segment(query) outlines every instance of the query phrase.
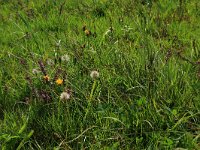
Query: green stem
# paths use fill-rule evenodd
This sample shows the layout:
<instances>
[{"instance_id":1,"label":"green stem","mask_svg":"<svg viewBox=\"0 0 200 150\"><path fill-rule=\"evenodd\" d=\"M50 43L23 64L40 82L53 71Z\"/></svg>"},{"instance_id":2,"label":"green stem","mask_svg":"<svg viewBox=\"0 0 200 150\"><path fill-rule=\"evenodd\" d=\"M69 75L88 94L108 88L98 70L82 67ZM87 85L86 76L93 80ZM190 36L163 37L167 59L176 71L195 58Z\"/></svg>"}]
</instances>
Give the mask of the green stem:
<instances>
[{"instance_id":1,"label":"green stem","mask_svg":"<svg viewBox=\"0 0 200 150\"><path fill-rule=\"evenodd\" d=\"M86 109L86 113L83 120L85 120L88 114L91 107L91 103L93 96L94 92L97 82L95 79L94 82L92 86L92 87L88 101L88 104Z\"/></svg>"}]
</instances>

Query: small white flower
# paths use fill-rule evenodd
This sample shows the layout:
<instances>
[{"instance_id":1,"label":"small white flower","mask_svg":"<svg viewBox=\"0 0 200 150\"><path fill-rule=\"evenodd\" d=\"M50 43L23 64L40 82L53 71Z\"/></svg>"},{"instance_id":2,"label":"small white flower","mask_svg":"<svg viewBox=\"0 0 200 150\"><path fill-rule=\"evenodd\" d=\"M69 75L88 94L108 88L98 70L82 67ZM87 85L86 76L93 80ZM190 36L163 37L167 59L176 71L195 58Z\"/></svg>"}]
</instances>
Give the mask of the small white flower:
<instances>
[{"instance_id":1,"label":"small white flower","mask_svg":"<svg viewBox=\"0 0 200 150\"><path fill-rule=\"evenodd\" d=\"M90 73L90 77L93 79L95 79L99 77L99 72L97 71L93 71Z\"/></svg>"},{"instance_id":2,"label":"small white flower","mask_svg":"<svg viewBox=\"0 0 200 150\"><path fill-rule=\"evenodd\" d=\"M70 59L69 55L67 54L63 55L61 58L61 60L64 61L68 62Z\"/></svg>"},{"instance_id":3,"label":"small white flower","mask_svg":"<svg viewBox=\"0 0 200 150\"><path fill-rule=\"evenodd\" d=\"M69 100L71 95L69 92L65 91L61 93L60 98L61 100L66 101L64 100Z\"/></svg>"},{"instance_id":4,"label":"small white flower","mask_svg":"<svg viewBox=\"0 0 200 150\"><path fill-rule=\"evenodd\" d=\"M48 65L53 66L54 65L54 61L51 59L47 59L47 63Z\"/></svg>"},{"instance_id":5,"label":"small white flower","mask_svg":"<svg viewBox=\"0 0 200 150\"><path fill-rule=\"evenodd\" d=\"M61 46L61 40L58 40L58 42L56 42L56 46L59 47Z\"/></svg>"},{"instance_id":6,"label":"small white flower","mask_svg":"<svg viewBox=\"0 0 200 150\"><path fill-rule=\"evenodd\" d=\"M40 71L37 69L32 69L32 73L34 74L38 74Z\"/></svg>"}]
</instances>

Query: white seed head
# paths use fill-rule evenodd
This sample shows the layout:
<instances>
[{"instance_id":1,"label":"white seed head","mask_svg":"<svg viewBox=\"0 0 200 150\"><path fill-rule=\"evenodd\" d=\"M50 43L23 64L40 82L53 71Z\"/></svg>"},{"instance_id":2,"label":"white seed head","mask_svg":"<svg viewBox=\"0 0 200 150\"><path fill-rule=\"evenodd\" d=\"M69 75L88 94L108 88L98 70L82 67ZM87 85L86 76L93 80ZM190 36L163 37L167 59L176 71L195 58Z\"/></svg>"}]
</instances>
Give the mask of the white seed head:
<instances>
[{"instance_id":1,"label":"white seed head","mask_svg":"<svg viewBox=\"0 0 200 150\"><path fill-rule=\"evenodd\" d=\"M49 66L53 66L54 65L54 61L51 59L47 59L47 63Z\"/></svg>"},{"instance_id":2,"label":"white seed head","mask_svg":"<svg viewBox=\"0 0 200 150\"><path fill-rule=\"evenodd\" d=\"M95 79L99 77L99 72L97 71L93 71L90 73L90 77L93 79Z\"/></svg>"},{"instance_id":3,"label":"white seed head","mask_svg":"<svg viewBox=\"0 0 200 150\"><path fill-rule=\"evenodd\" d=\"M61 60L64 61L68 62L70 59L69 55L67 54L63 55L61 58Z\"/></svg>"},{"instance_id":4,"label":"white seed head","mask_svg":"<svg viewBox=\"0 0 200 150\"><path fill-rule=\"evenodd\" d=\"M66 92L62 92L60 96L60 99L64 101L67 100L69 100L71 95L69 94L71 93L64 91Z\"/></svg>"},{"instance_id":5,"label":"white seed head","mask_svg":"<svg viewBox=\"0 0 200 150\"><path fill-rule=\"evenodd\" d=\"M32 68L32 73L34 74L38 74L40 71L38 69L34 68L33 70Z\"/></svg>"}]
</instances>

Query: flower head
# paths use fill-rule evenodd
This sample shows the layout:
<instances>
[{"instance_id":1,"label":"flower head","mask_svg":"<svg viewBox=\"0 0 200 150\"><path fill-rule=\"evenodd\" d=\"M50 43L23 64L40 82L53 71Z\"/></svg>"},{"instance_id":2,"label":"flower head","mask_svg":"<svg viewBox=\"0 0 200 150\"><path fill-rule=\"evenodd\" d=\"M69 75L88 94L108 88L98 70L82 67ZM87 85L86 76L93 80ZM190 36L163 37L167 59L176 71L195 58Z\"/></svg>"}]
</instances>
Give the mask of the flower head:
<instances>
[{"instance_id":1,"label":"flower head","mask_svg":"<svg viewBox=\"0 0 200 150\"><path fill-rule=\"evenodd\" d=\"M47 63L49 66L53 66L54 65L54 61L51 59L47 59Z\"/></svg>"},{"instance_id":2,"label":"flower head","mask_svg":"<svg viewBox=\"0 0 200 150\"><path fill-rule=\"evenodd\" d=\"M64 100L69 100L71 96L71 90L67 89L69 90L65 90L65 91L61 93L60 98L61 100L66 101Z\"/></svg>"},{"instance_id":3,"label":"flower head","mask_svg":"<svg viewBox=\"0 0 200 150\"><path fill-rule=\"evenodd\" d=\"M64 61L68 62L70 59L69 55L66 54L62 56L61 59L63 61Z\"/></svg>"},{"instance_id":4,"label":"flower head","mask_svg":"<svg viewBox=\"0 0 200 150\"><path fill-rule=\"evenodd\" d=\"M47 75L43 76L43 78L45 81L49 81L50 79L51 78Z\"/></svg>"},{"instance_id":5,"label":"flower head","mask_svg":"<svg viewBox=\"0 0 200 150\"><path fill-rule=\"evenodd\" d=\"M93 71L90 73L90 77L93 79L97 79L99 76L99 72L97 71Z\"/></svg>"},{"instance_id":6,"label":"flower head","mask_svg":"<svg viewBox=\"0 0 200 150\"><path fill-rule=\"evenodd\" d=\"M34 68L33 70L32 68L32 73L34 74L38 74L40 71L39 70Z\"/></svg>"},{"instance_id":7,"label":"flower head","mask_svg":"<svg viewBox=\"0 0 200 150\"><path fill-rule=\"evenodd\" d=\"M63 82L63 80L59 78L55 81L57 85L61 85Z\"/></svg>"}]
</instances>

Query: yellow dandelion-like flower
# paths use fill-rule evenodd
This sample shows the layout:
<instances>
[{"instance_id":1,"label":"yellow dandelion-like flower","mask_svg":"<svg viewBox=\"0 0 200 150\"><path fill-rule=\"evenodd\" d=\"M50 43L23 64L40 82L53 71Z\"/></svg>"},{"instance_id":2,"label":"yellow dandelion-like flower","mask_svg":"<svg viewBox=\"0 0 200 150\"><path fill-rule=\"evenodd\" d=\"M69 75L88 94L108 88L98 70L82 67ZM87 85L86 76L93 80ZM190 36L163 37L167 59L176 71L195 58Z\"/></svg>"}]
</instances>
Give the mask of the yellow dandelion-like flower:
<instances>
[{"instance_id":1,"label":"yellow dandelion-like flower","mask_svg":"<svg viewBox=\"0 0 200 150\"><path fill-rule=\"evenodd\" d=\"M42 78L46 81L49 81L50 79L51 78L47 75L46 75Z\"/></svg>"},{"instance_id":2,"label":"yellow dandelion-like flower","mask_svg":"<svg viewBox=\"0 0 200 150\"><path fill-rule=\"evenodd\" d=\"M63 82L63 80L59 78L60 79L58 79L55 81L57 85L61 85Z\"/></svg>"}]
</instances>

